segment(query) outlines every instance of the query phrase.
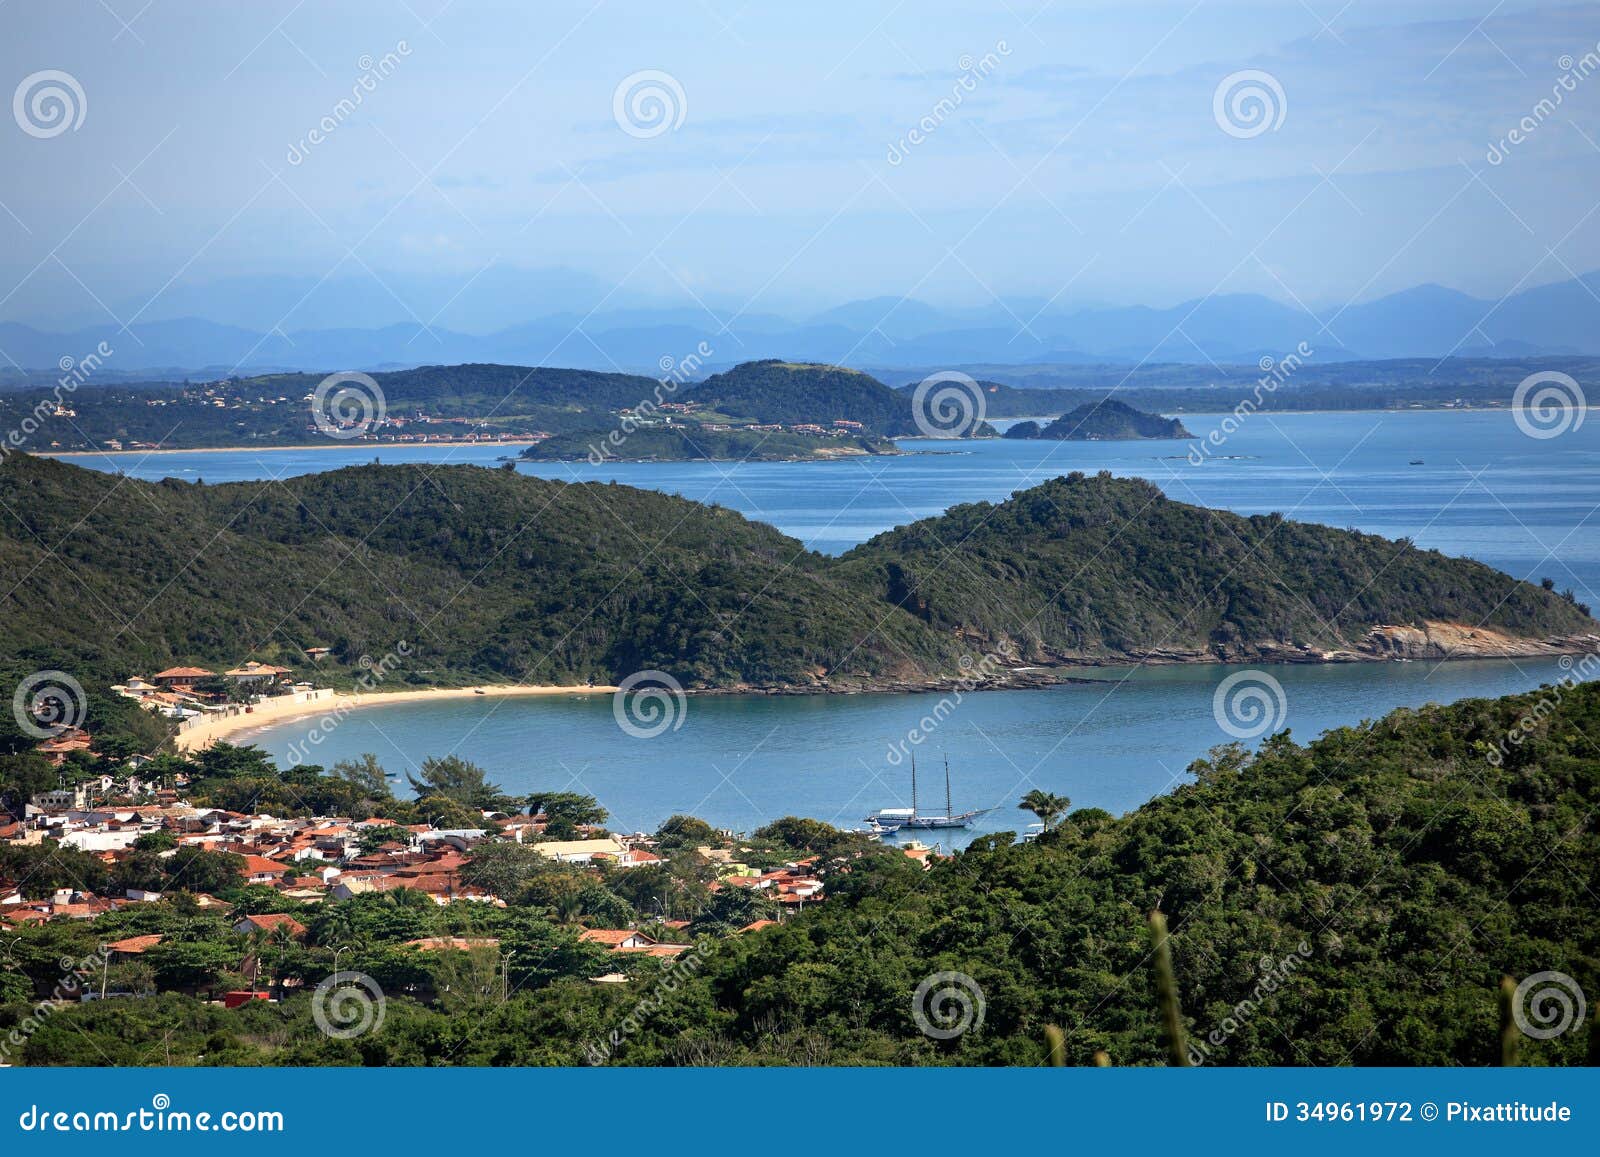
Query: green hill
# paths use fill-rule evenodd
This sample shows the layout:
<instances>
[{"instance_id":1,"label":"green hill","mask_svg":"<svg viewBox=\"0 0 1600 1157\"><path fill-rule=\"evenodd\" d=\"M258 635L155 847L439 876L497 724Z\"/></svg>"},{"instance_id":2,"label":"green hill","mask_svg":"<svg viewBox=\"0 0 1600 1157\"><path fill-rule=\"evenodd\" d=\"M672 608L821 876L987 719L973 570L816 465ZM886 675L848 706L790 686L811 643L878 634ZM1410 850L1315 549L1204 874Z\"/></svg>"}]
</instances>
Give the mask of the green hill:
<instances>
[{"instance_id":1,"label":"green hill","mask_svg":"<svg viewBox=\"0 0 1600 1157\"><path fill-rule=\"evenodd\" d=\"M1246 517L1171 501L1149 482L1075 473L1018 493L1005 503L958 505L942 515L881 534L841 557L836 570L912 613L943 635L961 636L970 646L1040 663L1144 657L1184 659L1315 658L1359 648L1437 655L1453 645L1459 653L1514 653L1500 637L1587 634L1598 629L1585 610L1554 594L1475 562L1375 536L1286 520L1280 514ZM1476 636L1435 628L1423 642L1403 631L1368 640L1375 626L1419 628L1428 623L1466 623Z\"/></svg>"},{"instance_id":2,"label":"green hill","mask_svg":"<svg viewBox=\"0 0 1600 1157\"><path fill-rule=\"evenodd\" d=\"M814 423L826 425L841 419L860 422L871 431L891 436L913 436L918 433L909 396L896 391L864 373L839 367L766 360L747 363L712 377L685 392L683 400L697 402L718 413L762 423Z\"/></svg>"},{"instance_id":3,"label":"green hill","mask_svg":"<svg viewBox=\"0 0 1600 1157\"><path fill-rule=\"evenodd\" d=\"M1596 624L1567 599L1472 562L1365 535L1263 516L1250 519L1169 501L1145 481L1071 475L1019 493L1002 505L974 504L886 533L834 560L728 510L618 485L566 484L470 466L363 466L262 484L146 483L17 454L0 465L0 656L108 680L186 662L214 666L254 658L308 671L303 648L333 647L318 676L338 681L406 640L414 656L393 678L416 684L519 680L540 683L608 682L646 668L670 671L687 686L861 687L962 677L979 652L1042 665L1141 658L1322 658L1540 653L1544 637L1592 633Z\"/></svg>"},{"instance_id":4,"label":"green hill","mask_svg":"<svg viewBox=\"0 0 1600 1157\"><path fill-rule=\"evenodd\" d=\"M303 647L333 647L318 675L355 674L362 654L378 658L406 639L414 656L393 678L441 685L487 680L574 684L650 669L670 670L688 685L809 682L842 661L864 677L938 666L954 648L905 615L884 616L882 601L834 582L826 560L775 530L729 511L654 492L603 484L570 485L479 467L363 466L275 482L206 486L173 481L151 484L17 454L0 466L0 655L107 677L156 671L178 662L213 666L252 657L308 671Z\"/></svg>"},{"instance_id":5,"label":"green hill","mask_svg":"<svg viewBox=\"0 0 1600 1157\"><path fill-rule=\"evenodd\" d=\"M1081 405L1042 427L1032 421L1020 422L1006 431L1003 436L1010 439L1091 440L1177 439L1191 436L1180 421L1141 411L1114 399L1107 398Z\"/></svg>"}]
</instances>

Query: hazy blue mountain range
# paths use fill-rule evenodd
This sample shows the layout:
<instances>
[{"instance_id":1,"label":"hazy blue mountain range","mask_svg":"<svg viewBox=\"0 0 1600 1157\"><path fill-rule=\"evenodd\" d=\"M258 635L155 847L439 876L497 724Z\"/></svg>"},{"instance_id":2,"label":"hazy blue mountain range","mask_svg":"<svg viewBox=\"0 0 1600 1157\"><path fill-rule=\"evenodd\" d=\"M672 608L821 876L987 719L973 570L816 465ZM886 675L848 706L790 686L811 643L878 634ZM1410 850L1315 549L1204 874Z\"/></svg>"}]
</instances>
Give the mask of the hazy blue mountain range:
<instances>
[{"instance_id":1,"label":"hazy blue mountain range","mask_svg":"<svg viewBox=\"0 0 1600 1157\"><path fill-rule=\"evenodd\" d=\"M544 365L660 374L664 365L693 356L708 369L774 357L861 367L1137 363L1248 364L1307 346L1313 362L1455 356L1521 357L1600 353L1600 273L1520 291L1497 303L1430 284L1320 315L1257 295L1220 295L1167 308L1109 306L1054 309L1029 301L996 302L979 309L944 309L914 300L883 298L850 302L810 317L640 306L607 309L605 292L584 278L505 271L462 294L483 308L469 316L457 301L421 320L393 320L400 307L359 293L337 302L324 287L284 278L246 278L212 287L214 302L199 290L167 294L161 309L189 309L193 316L136 321L125 331L114 321L58 333L15 322L0 323L0 364L45 371L68 357L79 360L103 341L114 351L103 370L113 374L190 373L211 376L277 370L373 369L471 362ZM493 332L469 333L448 326L472 318Z\"/></svg>"}]
</instances>

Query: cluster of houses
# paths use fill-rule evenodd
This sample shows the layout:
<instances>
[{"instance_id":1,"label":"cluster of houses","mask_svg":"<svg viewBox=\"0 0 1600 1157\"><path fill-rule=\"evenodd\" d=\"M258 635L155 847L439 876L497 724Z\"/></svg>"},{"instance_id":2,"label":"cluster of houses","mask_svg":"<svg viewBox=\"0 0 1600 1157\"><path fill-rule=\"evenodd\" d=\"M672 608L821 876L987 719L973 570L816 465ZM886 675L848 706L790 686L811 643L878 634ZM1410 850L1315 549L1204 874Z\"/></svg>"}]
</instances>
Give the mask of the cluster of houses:
<instances>
[{"instance_id":1,"label":"cluster of houses","mask_svg":"<svg viewBox=\"0 0 1600 1157\"><path fill-rule=\"evenodd\" d=\"M175 843L163 856L187 847L239 855L245 883L277 889L285 899L314 904L403 889L418 892L436 904L473 903L505 907L505 900L462 878L476 847L485 841L504 840L526 844L554 862L628 869L664 863L653 838L644 834L624 835L580 827L578 840L544 840L545 815L486 813L483 828L444 830L422 825L400 826L385 818L282 818L192 806L169 798L146 804L88 805L82 791L40 793L27 808L23 819L0 827L0 841L37 845L48 839L98 858L112 868L131 853L139 837L164 831ZM746 888L763 892L787 912L824 900L823 882L815 876L816 857L762 872L739 861L734 848L703 846L694 853L716 874L711 889ZM47 898L25 899L19 881L0 880L0 930L57 919L90 919L125 906L161 900L161 892L137 889L109 897L64 887ZM616 952L673 957L689 950L689 945L661 943L638 929L589 928L580 937ZM305 930L290 916L252 916L241 920L239 930L302 936ZM108 946L113 954L139 955L160 940L136 937ZM453 943L457 938L430 938L412 945L424 951L481 945ZM202 908L228 906L219 898L201 893L194 898ZM756 930L773 922L756 921L741 931ZM666 921L667 928L685 928L686 921Z\"/></svg>"},{"instance_id":2,"label":"cluster of houses","mask_svg":"<svg viewBox=\"0 0 1600 1157\"><path fill-rule=\"evenodd\" d=\"M332 694L325 689L320 691L310 682L296 678L293 669L252 660L234 668L218 671L195 666L175 666L147 678L135 675L112 687L113 691L164 717L186 722L208 716L231 714L252 710L248 704L239 702L240 698L251 700L264 697L310 700ZM329 653L329 648L315 647L306 649L306 657L315 662Z\"/></svg>"},{"instance_id":3,"label":"cluster of houses","mask_svg":"<svg viewBox=\"0 0 1600 1157\"><path fill-rule=\"evenodd\" d=\"M861 433L865 428L862 423L848 420L836 420L829 425L816 423L789 423L741 424L737 428L743 430L766 432L784 432L812 437L842 437ZM736 428L730 423L706 423L702 427L709 431L729 431Z\"/></svg>"}]
</instances>

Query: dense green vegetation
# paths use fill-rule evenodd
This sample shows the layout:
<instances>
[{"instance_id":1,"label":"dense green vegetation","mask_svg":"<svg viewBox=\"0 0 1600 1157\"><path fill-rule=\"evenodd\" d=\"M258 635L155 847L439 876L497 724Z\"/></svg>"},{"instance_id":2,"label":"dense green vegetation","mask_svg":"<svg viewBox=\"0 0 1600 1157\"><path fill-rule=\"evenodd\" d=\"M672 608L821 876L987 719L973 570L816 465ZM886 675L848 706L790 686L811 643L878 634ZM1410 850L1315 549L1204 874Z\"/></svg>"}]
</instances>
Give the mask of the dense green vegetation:
<instances>
[{"instance_id":1,"label":"dense green vegetation","mask_svg":"<svg viewBox=\"0 0 1600 1157\"><path fill-rule=\"evenodd\" d=\"M1443 619L1524 634L1588 633L1596 630L1584 607L1483 565L1371 535L1290 521L1277 514L1248 517L1172 502L1149 482L1072 474L1019 493L1003 504L974 503L878 536L843 556L835 568L856 586L871 588L939 631L1033 663L1158 651L1192 651L1239 659L1263 647L1335 647L1357 641L1373 624L1412 624Z\"/></svg>"},{"instance_id":2,"label":"dense green vegetation","mask_svg":"<svg viewBox=\"0 0 1600 1157\"><path fill-rule=\"evenodd\" d=\"M699 402L709 410L762 423L828 423L841 419L859 421L871 431L891 436L917 435L909 396L893 390L865 373L844 368L768 360L748 363L714 376L686 391L682 400Z\"/></svg>"},{"instance_id":3,"label":"dense green vegetation","mask_svg":"<svg viewBox=\"0 0 1600 1157\"><path fill-rule=\"evenodd\" d=\"M146 484L39 458L16 456L0 466L0 572L7 594L0 620L0 653L39 668L70 667L86 685L92 675L150 674L175 663L236 664L252 656L335 682L359 675L362 655L376 662L406 641L410 654L387 668L383 688L496 680L570 684L609 682L640 669L668 670L691 686L809 681L844 661L855 675L868 677L907 665L954 666L954 647L875 597L832 580L828 561L778 532L727 510L648 491L602 484L569 485L478 467L357 467L263 485ZM314 667L302 652L310 646L331 646L333 654Z\"/></svg>"},{"instance_id":4,"label":"dense green vegetation","mask_svg":"<svg viewBox=\"0 0 1600 1157\"><path fill-rule=\"evenodd\" d=\"M1348 646L1375 624L1450 620L1535 637L1593 631L1593 621L1567 598L1477 564L1383 539L1265 516L1246 518L1169 501L1150 483L1074 474L1019 493L1003 504L970 504L877 537L836 560L817 555L773 529L720 508L617 485L568 485L479 467L361 466L265 484L149 484L19 454L0 464L0 653L22 673L62 667L90 688L176 664L235 665L249 658L281 664L326 683L348 683L405 642L403 658L382 666L382 688L516 680L539 683L613 682L638 670L667 670L688 687L864 685L962 675L961 656L987 651L1035 662L1123 659L1155 648L1237 656L1259 646ZM333 653L314 666L303 651L328 646Z\"/></svg>"},{"instance_id":5,"label":"dense green vegetation","mask_svg":"<svg viewBox=\"0 0 1600 1157\"><path fill-rule=\"evenodd\" d=\"M788 819L756 834L761 856L822 844L829 899L779 926L727 939L749 910L714 912L673 834L695 824L679 817L660 832L671 867L595 874L519 862L496 864L515 900L506 911L369 896L297 913L310 930L307 943L257 942L268 977L304 981L281 1003L227 1011L192 998L235 979L246 946L220 922L174 898L89 922L63 921L16 932L0 1010L0 1036L21 1025L60 977L59 959L80 960L106 939L153 931L170 937L140 971L113 973L122 991L162 990L162 996L56 1007L28 1032L14 1059L27 1064L586 1064L602 1059L592 1047L620 1031L607 1064L1042 1064L1049 1026L1058 1026L1066 1062L1085 1065L1102 1049L1119 1066L1165 1062L1146 914L1167 916L1179 1019L1204 1063L1235 1065L1489 1065L1499 1060L1499 979L1561 971L1591 995L1600 988L1600 932L1592 906L1600 880L1600 687L1563 685L1520 696L1406 710L1302 744L1279 734L1252 754L1230 745L1191 765L1194 781L1120 819L1094 808L1071 811L1031 844L994 834L925 872L893 849L862 847L812 821ZM582 978L618 963L574 939L583 912L653 911L659 894L698 910L687 932L701 962L663 986L658 961L627 961L632 983L596 986ZM339 965L377 978L387 997L382 1027L350 1040L329 1039L313 1027L307 988L333 970L332 946L350 944ZM911 1011L916 987L933 972L963 972L983 994L983 1022L946 1041L920 1034ZM1569 1065L1600 1062L1591 1026L1576 1024L1552 1039L1519 1041L1524 1063ZM398 945L436 934L497 937L515 953L421 955ZM234 893L235 911L274 911L268 889Z\"/></svg>"},{"instance_id":6,"label":"dense green vegetation","mask_svg":"<svg viewBox=\"0 0 1600 1157\"><path fill-rule=\"evenodd\" d=\"M1035 421L1021 422L1007 430L1003 436L1010 439L1091 440L1168 439L1190 437L1189 433L1180 421L1141 411L1114 399L1109 398L1078 406L1042 427Z\"/></svg>"},{"instance_id":7,"label":"dense green vegetation","mask_svg":"<svg viewBox=\"0 0 1600 1157\"><path fill-rule=\"evenodd\" d=\"M671 426L640 427L630 431L592 430L553 437L526 448L520 456L532 460L585 461L630 460L676 461L772 461L850 455L896 453L893 442L878 437L816 437L780 431L761 431L740 429L716 430L681 423Z\"/></svg>"}]
</instances>

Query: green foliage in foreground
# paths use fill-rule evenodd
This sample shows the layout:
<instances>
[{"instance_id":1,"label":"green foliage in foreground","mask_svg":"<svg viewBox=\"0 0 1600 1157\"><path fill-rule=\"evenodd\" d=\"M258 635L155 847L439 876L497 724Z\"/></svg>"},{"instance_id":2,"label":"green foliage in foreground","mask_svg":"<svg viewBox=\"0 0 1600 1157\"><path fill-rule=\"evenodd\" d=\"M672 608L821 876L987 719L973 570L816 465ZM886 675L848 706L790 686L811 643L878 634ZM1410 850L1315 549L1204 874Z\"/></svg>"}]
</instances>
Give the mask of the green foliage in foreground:
<instances>
[{"instance_id":1,"label":"green foliage in foreground","mask_svg":"<svg viewBox=\"0 0 1600 1157\"><path fill-rule=\"evenodd\" d=\"M829 901L773 929L706 943L699 963L665 985L653 961L627 985L597 985L540 972L503 1004L491 984L453 1004L371 946L360 960L381 969L389 996L383 1028L352 1041L328 1040L312 1028L308 996L230 1013L177 995L60 1008L26 1039L24 1063L107 1063L330 1064L592 1064L595 1042L607 1042L610 1064L1043 1064L1049 1047L1069 1063L1162 1064L1179 1035L1199 1064L1489 1065L1502 1059L1499 980L1562 971L1591 995L1600 991L1600 936L1592 901L1600 886L1600 687L1591 685L1397 712L1378 722L1333 731L1305 747L1280 734L1253 755L1227 747L1192 766L1196 781L1121 818L1081 808L1031 844L992 835L926 873L892 851L851 859L829 875ZM983 992L983 1023L946 1042L923 1036L912 1017L912 992L933 972L964 972ZM313 944L416 935L417 919L374 901L341 918L342 904L316 914ZM1585 1064L1589 1028L1580 1024L1554 1039L1520 1041L1522 1064ZM1165 914L1173 972L1164 1007L1182 1023L1164 1028L1147 918ZM800 820L773 829L813 843L824 834ZM14 1001L0 1013L0 1031L21 1023L30 1007ZM29 940L27 950L48 963L65 945ZM512 913L487 917L512 926L527 917ZM55 926L33 936L85 935ZM453 911L427 919L484 919Z\"/></svg>"}]
</instances>

